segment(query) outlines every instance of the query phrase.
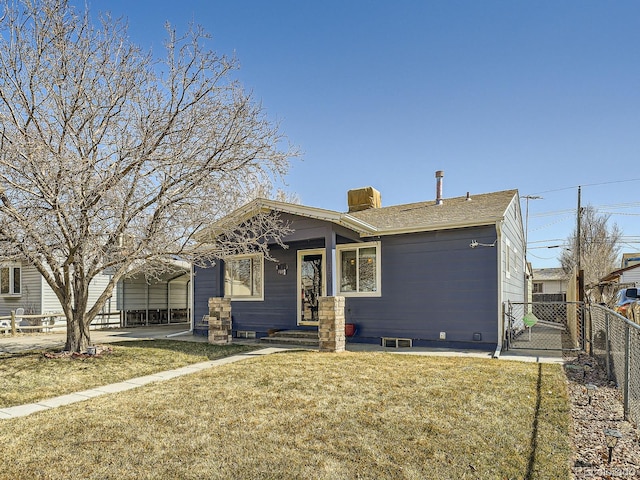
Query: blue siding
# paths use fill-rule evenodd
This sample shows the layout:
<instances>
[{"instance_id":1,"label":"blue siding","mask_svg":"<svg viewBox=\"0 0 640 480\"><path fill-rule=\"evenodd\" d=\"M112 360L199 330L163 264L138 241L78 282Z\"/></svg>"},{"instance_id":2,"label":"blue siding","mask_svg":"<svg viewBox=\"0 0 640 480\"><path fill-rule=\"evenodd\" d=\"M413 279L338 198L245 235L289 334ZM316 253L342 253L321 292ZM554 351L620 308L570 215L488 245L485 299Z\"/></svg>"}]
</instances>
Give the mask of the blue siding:
<instances>
[{"instance_id":1,"label":"blue siding","mask_svg":"<svg viewBox=\"0 0 640 480\"><path fill-rule=\"evenodd\" d=\"M378 342L380 337L397 337L414 339L414 344L426 344L439 340L440 332L446 332L446 342L473 342L473 333L481 333L482 343L497 344L497 264L496 249L489 247L470 248L469 243L474 239L481 243L492 243L496 236L495 227L487 227L382 237L381 242L382 296L377 298L347 297L346 302L346 321L357 325L359 339Z\"/></svg>"},{"instance_id":2,"label":"blue siding","mask_svg":"<svg viewBox=\"0 0 640 480\"><path fill-rule=\"evenodd\" d=\"M297 251L301 249L324 248L324 238L290 243L288 249L283 249L278 246L271 246L270 252L275 262L265 259L264 272L264 301L232 301L232 314L233 330L256 331L260 337L266 335L268 330L273 328L282 329L297 329L297 277L296 273ZM194 278L194 311L196 322L208 313L208 298L215 296L222 296L224 292L222 278L223 262L218 262L215 266L204 269L197 269ZM288 265L288 275L279 275L275 267L279 263Z\"/></svg>"},{"instance_id":3,"label":"blue siding","mask_svg":"<svg viewBox=\"0 0 640 480\"><path fill-rule=\"evenodd\" d=\"M223 285L221 280L220 267L219 261L215 266L210 266L206 268L194 266L193 297L194 324L198 324L204 315L209 315L208 302L209 298L214 297L218 297L222 295L222 289ZM206 334L206 332L193 331L197 334Z\"/></svg>"},{"instance_id":4,"label":"blue siding","mask_svg":"<svg viewBox=\"0 0 640 480\"><path fill-rule=\"evenodd\" d=\"M497 248L487 247L469 248L472 240L491 245L496 239L496 230L494 225L453 230L379 237L381 244L381 297L346 297L346 321L358 325L357 337L352 340L379 343L381 337L412 338L415 345L439 344L444 345L475 345L489 348L495 346L498 340L498 293ZM255 331L262 337L270 328L297 329L297 289L296 266L298 249L324 248L326 239L334 232L339 234L339 243L349 242L340 226L332 230L331 224L310 219L292 220L296 233L291 236L288 250L274 245L270 251L276 262L265 261L264 301L232 301L233 330ZM196 321L208 313L208 298L222 295L222 261L211 268L196 268L194 279L194 313ZM276 269L276 263L287 263L288 275L278 275ZM473 333L479 333L483 339L479 342L473 341ZM440 332L446 332L446 342L439 342Z\"/></svg>"},{"instance_id":5,"label":"blue siding","mask_svg":"<svg viewBox=\"0 0 640 480\"><path fill-rule=\"evenodd\" d=\"M232 301L233 330L245 330L258 332L259 337L266 335L268 329L274 328L281 329L292 329L297 328L296 304L297 294L296 263L297 249L294 244L285 250L274 245L271 249L271 255L276 259L275 263L266 259L264 267L264 301L259 302L245 301ZM288 269L287 275L279 275L276 270L276 263L287 263ZM324 246L322 240L313 242L302 242L302 248L315 248Z\"/></svg>"}]
</instances>

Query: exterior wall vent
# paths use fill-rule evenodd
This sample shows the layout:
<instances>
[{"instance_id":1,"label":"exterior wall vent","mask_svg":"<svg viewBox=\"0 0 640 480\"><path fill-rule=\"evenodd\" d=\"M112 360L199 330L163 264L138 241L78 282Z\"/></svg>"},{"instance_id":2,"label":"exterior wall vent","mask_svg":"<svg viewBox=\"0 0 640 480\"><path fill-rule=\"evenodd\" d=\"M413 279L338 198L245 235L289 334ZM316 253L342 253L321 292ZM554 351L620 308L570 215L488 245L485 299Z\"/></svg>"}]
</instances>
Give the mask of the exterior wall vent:
<instances>
[{"instance_id":1,"label":"exterior wall vent","mask_svg":"<svg viewBox=\"0 0 640 480\"><path fill-rule=\"evenodd\" d=\"M412 339L404 338L382 337L382 347L399 348L412 348Z\"/></svg>"}]
</instances>

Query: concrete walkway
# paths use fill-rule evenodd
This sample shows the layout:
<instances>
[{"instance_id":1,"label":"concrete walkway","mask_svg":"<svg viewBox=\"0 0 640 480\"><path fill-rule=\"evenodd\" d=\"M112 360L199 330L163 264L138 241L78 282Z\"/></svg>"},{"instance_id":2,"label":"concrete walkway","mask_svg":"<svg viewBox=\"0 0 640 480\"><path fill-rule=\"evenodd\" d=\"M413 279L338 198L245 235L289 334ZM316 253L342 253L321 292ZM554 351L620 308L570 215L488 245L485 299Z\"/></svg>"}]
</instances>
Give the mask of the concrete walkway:
<instances>
[{"instance_id":1,"label":"concrete walkway","mask_svg":"<svg viewBox=\"0 0 640 480\"><path fill-rule=\"evenodd\" d=\"M206 369L236 362L252 357L271 354L287 350L288 349L270 347L262 349L219 359L203 362L153 374L139 377L124 381L52 398L33 403L0 409L0 420L21 417L61 406L68 405L104 395L134 389L155 382L164 381L185 375L199 372Z\"/></svg>"}]
</instances>

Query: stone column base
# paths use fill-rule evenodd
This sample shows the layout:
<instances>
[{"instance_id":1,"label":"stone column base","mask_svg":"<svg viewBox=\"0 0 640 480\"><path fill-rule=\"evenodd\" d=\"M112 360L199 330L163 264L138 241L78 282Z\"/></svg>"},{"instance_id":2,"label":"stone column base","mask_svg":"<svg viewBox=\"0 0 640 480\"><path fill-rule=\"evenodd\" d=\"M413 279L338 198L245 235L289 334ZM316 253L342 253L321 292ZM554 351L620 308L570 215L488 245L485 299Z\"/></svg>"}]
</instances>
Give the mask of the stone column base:
<instances>
[{"instance_id":1,"label":"stone column base","mask_svg":"<svg viewBox=\"0 0 640 480\"><path fill-rule=\"evenodd\" d=\"M222 298L216 297L209 299L209 327L208 340L210 344L218 344L220 345L232 343L232 329L231 306L231 302L229 298Z\"/></svg>"},{"instance_id":2,"label":"stone column base","mask_svg":"<svg viewBox=\"0 0 640 480\"><path fill-rule=\"evenodd\" d=\"M344 352L346 343L345 328L345 298L341 296L335 296L333 297L323 297L319 298L319 323L318 327L319 341L319 348L320 352Z\"/></svg>"}]
</instances>

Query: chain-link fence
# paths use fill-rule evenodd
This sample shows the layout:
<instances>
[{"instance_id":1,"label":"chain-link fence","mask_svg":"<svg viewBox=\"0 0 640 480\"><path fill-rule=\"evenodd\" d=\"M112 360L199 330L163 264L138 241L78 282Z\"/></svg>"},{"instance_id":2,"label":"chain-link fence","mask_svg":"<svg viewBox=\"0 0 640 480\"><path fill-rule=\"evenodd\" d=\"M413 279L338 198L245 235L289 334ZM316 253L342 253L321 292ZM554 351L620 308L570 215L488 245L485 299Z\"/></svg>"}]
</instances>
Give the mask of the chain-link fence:
<instances>
[{"instance_id":1,"label":"chain-link fence","mask_svg":"<svg viewBox=\"0 0 640 480\"><path fill-rule=\"evenodd\" d=\"M606 369L609 379L616 382L623 396L625 418L629 419L636 423L640 422L640 325L636 324L607 308L600 305L588 305L586 311L586 323L585 350L597 360Z\"/></svg>"},{"instance_id":2,"label":"chain-link fence","mask_svg":"<svg viewBox=\"0 0 640 480\"><path fill-rule=\"evenodd\" d=\"M583 305L579 302L536 302L520 303L508 302L504 304L505 349L550 350L568 352L583 349Z\"/></svg>"}]
</instances>

